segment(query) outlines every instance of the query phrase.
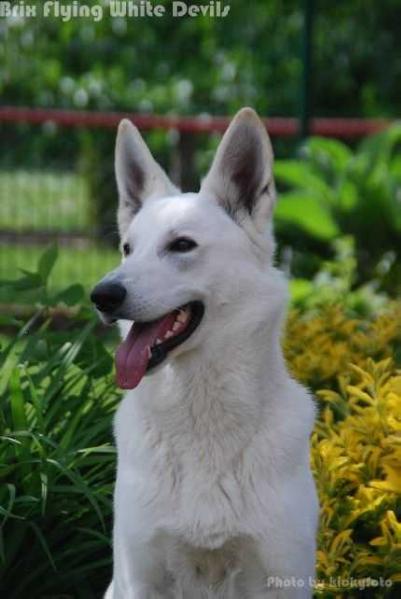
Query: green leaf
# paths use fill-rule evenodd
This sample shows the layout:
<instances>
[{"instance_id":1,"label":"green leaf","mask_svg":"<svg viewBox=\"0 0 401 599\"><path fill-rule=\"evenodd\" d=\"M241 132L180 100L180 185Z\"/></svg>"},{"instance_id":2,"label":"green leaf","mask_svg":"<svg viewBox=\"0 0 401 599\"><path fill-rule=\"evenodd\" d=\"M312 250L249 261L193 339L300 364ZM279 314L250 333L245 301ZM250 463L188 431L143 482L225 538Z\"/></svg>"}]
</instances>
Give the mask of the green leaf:
<instances>
[{"instance_id":1,"label":"green leaf","mask_svg":"<svg viewBox=\"0 0 401 599\"><path fill-rule=\"evenodd\" d=\"M113 366L113 359L100 340L93 336L93 337L87 339L83 344L74 362L81 367L83 370L90 369L91 375L95 378L101 377L110 373Z\"/></svg>"},{"instance_id":2,"label":"green leaf","mask_svg":"<svg viewBox=\"0 0 401 599\"><path fill-rule=\"evenodd\" d=\"M82 285L78 284L73 284L62 291L56 295L54 299L56 303L61 302L67 305L67 306L71 306L75 305L81 301L84 297L85 291Z\"/></svg>"},{"instance_id":3,"label":"green leaf","mask_svg":"<svg viewBox=\"0 0 401 599\"><path fill-rule=\"evenodd\" d=\"M294 279L290 281L289 286L292 302L297 303L304 301L312 292L314 287L312 282L308 280L304 279Z\"/></svg>"},{"instance_id":4,"label":"green leaf","mask_svg":"<svg viewBox=\"0 0 401 599\"><path fill-rule=\"evenodd\" d=\"M315 173L307 163L302 161L288 160L281 160L276 162L274 170L275 176L278 181L288 185L312 192L320 195L322 200L333 201L333 191L327 184L321 174Z\"/></svg>"},{"instance_id":5,"label":"green leaf","mask_svg":"<svg viewBox=\"0 0 401 599\"><path fill-rule=\"evenodd\" d=\"M51 566L54 571L57 571L56 565L53 558L49 547L45 537L39 527L35 522L31 521L29 524L37 538L44 552L48 559Z\"/></svg>"},{"instance_id":6,"label":"green leaf","mask_svg":"<svg viewBox=\"0 0 401 599\"><path fill-rule=\"evenodd\" d=\"M392 159L389 164L389 169L391 176L395 178L397 182L401 181L401 155L397 155L392 158Z\"/></svg>"},{"instance_id":7,"label":"green leaf","mask_svg":"<svg viewBox=\"0 0 401 599\"><path fill-rule=\"evenodd\" d=\"M324 240L330 240L339 235L339 230L335 221L327 207L321 203L318 199L305 193L293 192L281 195L275 211L277 221L283 223L290 223L302 229L314 237Z\"/></svg>"},{"instance_id":8,"label":"green leaf","mask_svg":"<svg viewBox=\"0 0 401 599\"><path fill-rule=\"evenodd\" d=\"M26 418L24 400L22 391L21 386L19 369L15 367L10 377L11 405L11 409L13 421L14 430L26 430L28 427Z\"/></svg>"},{"instance_id":9,"label":"green leaf","mask_svg":"<svg viewBox=\"0 0 401 599\"><path fill-rule=\"evenodd\" d=\"M359 199L358 189L354 182L350 181L349 179L345 179L340 186L338 192L338 205L342 210L347 211L351 211L357 206Z\"/></svg>"},{"instance_id":10,"label":"green leaf","mask_svg":"<svg viewBox=\"0 0 401 599\"><path fill-rule=\"evenodd\" d=\"M39 261L38 268L38 272L43 282L46 283L52 271L58 256L58 250L57 245L53 244L43 253Z\"/></svg>"},{"instance_id":11,"label":"green leaf","mask_svg":"<svg viewBox=\"0 0 401 599\"><path fill-rule=\"evenodd\" d=\"M17 291L26 291L30 290L37 289L43 286L43 281L41 277L38 273L30 273L26 271L24 276L18 279L12 280L0 280L0 287L3 286L10 287Z\"/></svg>"},{"instance_id":12,"label":"green leaf","mask_svg":"<svg viewBox=\"0 0 401 599\"><path fill-rule=\"evenodd\" d=\"M337 140L333 139L318 137L311 137L306 143L301 153L318 165L328 168L328 167L335 173L339 175L347 169L349 163L353 157L351 150L343 143Z\"/></svg>"},{"instance_id":13,"label":"green leaf","mask_svg":"<svg viewBox=\"0 0 401 599\"><path fill-rule=\"evenodd\" d=\"M380 133L368 137L363 140L360 145L358 154L364 157L366 161L369 170L376 165L382 163L387 165L391 159L396 148L401 142L401 124L397 123Z\"/></svg>"}]
</instances>

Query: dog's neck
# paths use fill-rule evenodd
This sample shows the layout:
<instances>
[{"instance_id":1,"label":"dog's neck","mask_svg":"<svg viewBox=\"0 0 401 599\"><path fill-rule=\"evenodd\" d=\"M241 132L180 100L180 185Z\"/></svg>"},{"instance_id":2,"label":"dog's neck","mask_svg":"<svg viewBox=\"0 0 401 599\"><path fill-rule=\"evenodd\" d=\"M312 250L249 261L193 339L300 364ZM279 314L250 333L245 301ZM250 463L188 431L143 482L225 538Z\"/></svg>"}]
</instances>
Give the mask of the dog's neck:
<instances>
[{"instance_id":1,"label":"dog's neck","mask_svg":"<svg viewBox=\"0 0 401 599\"><path fill-rule=\"evenodd\" d=\"M258 430L265 413L272 408L278 388L286 379L286 371L280 343L281 324L278 320L273 323L267 323L252 333L247 332L226 343L209 344L204 351L195 350L184 354L146 381L143 391L146 396L142 404L147 425L158 430L165 440L169 439L178 447L193 448L194 456L207 455L218 469L226 467L228 462L250 442Z\"/></svg>"},{"instance_id":2,"label":"dog's neck","mask_svg":"<svg viewBox=\"0 0 401 599\"><path fill-rule=\"evenodd\" d=\"M246 331L226 340L222 339L213 344L209 344L203 350L190 352L181 356L170 364L174 383L187 391L191 389L197 394L201 394L205 401L213 401L228 402L232 398L248 397L252 394L256 401L264 403L269 390L275 388L282 379L285 369L280 340L281 323L273 323L273 326L265 325L260 326L258 330L250 332ZM217 393L217 389L221 389L221 393ZM193 397L188 400L193 401Z\"/></svg>"}]
</instances>

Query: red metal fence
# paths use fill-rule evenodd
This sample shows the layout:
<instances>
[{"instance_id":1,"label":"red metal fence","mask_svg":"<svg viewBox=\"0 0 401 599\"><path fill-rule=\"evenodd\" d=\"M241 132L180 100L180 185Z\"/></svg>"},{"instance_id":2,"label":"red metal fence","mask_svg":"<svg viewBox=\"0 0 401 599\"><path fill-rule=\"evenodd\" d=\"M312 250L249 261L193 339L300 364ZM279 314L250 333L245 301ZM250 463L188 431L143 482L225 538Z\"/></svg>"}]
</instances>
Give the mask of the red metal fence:
<instances>
[{"instance_id":1,"label":"red metal fence","mask_svg":"<svg viewBox=\"0 0 401 599\"><path fill-rule=\"evenodd\" d=\"M0 122L37 124L52 122L60 126L73 127L100 128L114 128L122 118L129 118L142 130L160 129L164 130L175 129L184 133L224 132L231 118L227 117L197 116L172 116L148 115L126 112L97 112L64 110L6 106L2 106L0 110ZM384 129L389 125L389 121L376 119L344 118L313 118L311 122L310 130L312 134L346 139L354 139L368 135ZM271 137L293 137L299 135L299 120L295 118L279 117L263 118Z\"/></svg>"}]
</instances>

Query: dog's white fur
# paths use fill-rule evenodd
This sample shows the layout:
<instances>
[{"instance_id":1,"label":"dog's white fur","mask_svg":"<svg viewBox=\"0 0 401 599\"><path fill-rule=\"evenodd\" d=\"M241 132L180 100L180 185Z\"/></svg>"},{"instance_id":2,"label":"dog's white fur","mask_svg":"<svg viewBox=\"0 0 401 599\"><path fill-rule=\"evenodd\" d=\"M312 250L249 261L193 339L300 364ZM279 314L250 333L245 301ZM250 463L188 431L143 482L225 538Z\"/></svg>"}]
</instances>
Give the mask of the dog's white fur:
<instances>
[{"instance_id":1,"label":"dog's white fur","mask_svg":"<svg viewBox=\"0 0 401 599\"><path fill-rule=\"evenodd\" d=\"M128 242L133 251L109 277L122 281L129 292L124 306L125 330L132 320L152 320L191 300L203 300L206 310L200 326L186 342L171 352L169 360L141 382L137 390L126 393L116 415L115 428L118 450L118 466L115 496L114 551L114 578L106 594L107 599L205 598L248 599L306 598L311 596L310 579L314 574L317 500L309 463L309 437L314 421L314 403L306 390L288 375L279 341L287 302L287 284L273 265L274 243L270 225L275 192L272 174L273 157L270 142L262 123L250 108L238 113L223 138L210 171L197 194L181 194L155 162L136 128L128 120L121 123L116 144L116 170L120 199L118 218L122 242ZM185 254L171 254L165 249L172 238L184 235L195 239L199 247Z\"/></svg>"}]
</instances>

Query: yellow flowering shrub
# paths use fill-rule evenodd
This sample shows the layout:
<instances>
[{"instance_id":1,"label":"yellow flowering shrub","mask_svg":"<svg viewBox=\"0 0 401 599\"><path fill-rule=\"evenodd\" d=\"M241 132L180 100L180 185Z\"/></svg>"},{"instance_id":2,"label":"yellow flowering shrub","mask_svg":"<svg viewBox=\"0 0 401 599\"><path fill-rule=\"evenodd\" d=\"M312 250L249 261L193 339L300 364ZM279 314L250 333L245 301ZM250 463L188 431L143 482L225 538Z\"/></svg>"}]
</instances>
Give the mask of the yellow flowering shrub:
<instances>
[{"instance_id":1,"label":"yellow flowering shrub","mask_svg":"<svg viewBox=\"0 0 401 599\"><path fill-rule=\"evenodd\" d=\"M319 495L321 508L317 558L316 597L334 598L361 597L401 597L401 370L397 369L401 339L401 307L397 305L370 322L348 317L340 307L329 307L314 315L304 315L294 312L290 315L285 343L285 348L292 373L312 389L318 401L319 413L312 439L311 460Z\"/></svg>"},{"instance_id":2,"label":"yellow flowering shrub","mask_svg":"<svg viewBox=\"0 0 401 599\"><path fill-rule=\"evenodd\" d=\"M372 321L355 317L349 317L341 306L328 306L315 313L302 314L295 310L291 312L288 319L286 336L284 345L290 368L296 378L314 388L318 388L322 385L336 384L337 378L347 374L350 362L363 367L369 358L379 360L401 354L401 304L396 304Z\"/></svg>"}]
</instances>

